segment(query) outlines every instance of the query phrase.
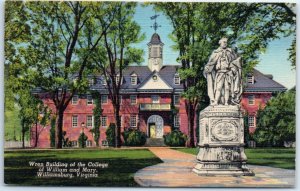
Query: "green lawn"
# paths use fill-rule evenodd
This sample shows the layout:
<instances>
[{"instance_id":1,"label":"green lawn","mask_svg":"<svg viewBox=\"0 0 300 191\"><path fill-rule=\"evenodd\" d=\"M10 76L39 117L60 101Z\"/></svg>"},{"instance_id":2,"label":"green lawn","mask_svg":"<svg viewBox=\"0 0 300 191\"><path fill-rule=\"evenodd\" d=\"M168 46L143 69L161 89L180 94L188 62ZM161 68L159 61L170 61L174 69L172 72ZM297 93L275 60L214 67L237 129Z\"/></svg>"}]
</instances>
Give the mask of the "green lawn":
<instances>
[{"instance_id":1,"label":"green lawn","mask_svg":"<svg viewBox=\"0 0 300 191\"><path fill-rule=\"evenodd\" d=\"M269 166L288 169L295 169L295 149L293 148L258 148L252 149L246 148L245 151L248 158L248 164L258 165ZM198 148L173 148L175 149L184 152L196 155L198 152Z\"/></svg>"},{"instance_id":2,"label":"green lawn","mask_svg":"<svg viewBox=\"0 0 300 191\"><path fill-rule=\"evenodd\" d=\"M161 163L162 161L146 149L126 150L128 149L117 150L113 149L93 150L86 150L77 149L73 150L38 150L16 151L5 151L4 166L5 180L5 184L31 185L49 185L82 186L138 186L134 181L133 177L135 172L145 167ZM81 162L86 163L91 162L108 163L108 168L103 168L105 169L98 168L98 177L94 178L79 178L75 177L70 179L68 178L41 178L36 176L38 167L29 167L29 161L42 162L65 162L63 163Z\"/></svg>"}]
</instances>

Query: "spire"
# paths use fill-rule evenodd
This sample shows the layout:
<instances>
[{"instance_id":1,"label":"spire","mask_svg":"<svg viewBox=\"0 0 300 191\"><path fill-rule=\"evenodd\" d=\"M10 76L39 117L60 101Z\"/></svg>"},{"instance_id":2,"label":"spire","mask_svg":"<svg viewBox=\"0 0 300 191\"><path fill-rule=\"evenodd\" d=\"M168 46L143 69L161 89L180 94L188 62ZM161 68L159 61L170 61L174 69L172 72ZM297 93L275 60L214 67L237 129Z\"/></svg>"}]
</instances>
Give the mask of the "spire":
<instances>
[{"instance_id":1,"label":"spire","mask_svg":"<svg viewBox=\"0 0 300 191\"><path fill-rule=\"evenodd\" d=\"M154 28L156 34L157 29L162 26L160 25L158 25L156 21L156 18L160 15L156 14L156 10L154 15L149 18L152 20L154 20L154 24L150 27L153 28Z\"/></svg>"}]
</instances>

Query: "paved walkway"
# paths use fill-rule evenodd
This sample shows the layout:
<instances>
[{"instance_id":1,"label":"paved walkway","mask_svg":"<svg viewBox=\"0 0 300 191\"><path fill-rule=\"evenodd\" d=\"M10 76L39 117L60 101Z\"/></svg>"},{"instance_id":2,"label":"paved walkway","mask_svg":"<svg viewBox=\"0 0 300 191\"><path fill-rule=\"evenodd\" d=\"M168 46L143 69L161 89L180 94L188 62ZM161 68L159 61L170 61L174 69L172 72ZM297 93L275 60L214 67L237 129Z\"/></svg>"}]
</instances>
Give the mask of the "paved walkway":
<instances>
[{"instance_id":1,"label":"paved walkway","mask_svg":"<svg viewBox=\"0 0 300 191\"><path fill-rule=\"evenodd\" d=\"M165 162L142 169L137 172L134 177L135 181L140 185L146 187L294 187L295 181L295 170L290 170L261 166L248 165L255 172L255 176L226 177L199 176L191 171L197 162L194 155L185 153L168 148L154 147L148 149Z\"/></svg>"}]
</instances>

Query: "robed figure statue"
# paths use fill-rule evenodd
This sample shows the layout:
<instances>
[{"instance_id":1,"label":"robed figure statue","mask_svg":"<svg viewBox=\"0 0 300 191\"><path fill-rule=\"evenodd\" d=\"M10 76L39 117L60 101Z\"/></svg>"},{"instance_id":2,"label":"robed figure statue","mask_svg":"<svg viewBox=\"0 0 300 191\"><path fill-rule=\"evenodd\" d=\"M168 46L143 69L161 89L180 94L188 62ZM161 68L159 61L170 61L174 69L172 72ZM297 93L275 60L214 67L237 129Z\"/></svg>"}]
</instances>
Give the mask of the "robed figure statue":
<instances>
[{"instance_id":1,"label":"robed figure statue","mask_svg":"<svg viewBox=\"0 0 300 191\"><path fill-rule=\"evenodd\" d=\"M242 61L236 52L230 48L227 48L227 38L223 38L219 40L220 47L213 51L210 57L208 62L205 66L204 71L204 76L206 77L207 81L208 95L210 99L210 105L238 105L240 102L242 91Z\"/></svg>"}]
</instances>

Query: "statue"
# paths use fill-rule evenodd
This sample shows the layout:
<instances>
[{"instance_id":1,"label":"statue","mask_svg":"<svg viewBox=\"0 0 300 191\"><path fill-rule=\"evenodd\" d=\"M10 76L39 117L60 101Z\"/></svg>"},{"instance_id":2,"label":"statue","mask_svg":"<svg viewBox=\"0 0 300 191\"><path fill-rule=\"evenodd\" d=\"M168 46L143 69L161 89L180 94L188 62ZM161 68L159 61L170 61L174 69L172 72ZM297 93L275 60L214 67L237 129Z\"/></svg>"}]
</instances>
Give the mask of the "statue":
<instances>
[{"instance_id":1,"label":"statue","mask_svg":"<svg viewBox=\"0 0 300 191\"><path fill-rule=\"evenodd\" d=\"M220 47L213 51L204 69L204 75L207 79L208 93L210 100L210 105L202 110L201 111L199 117L199 143L198 141L199 151L197 157L197 163L193 169L196 174L206 176L253 176L254 172L249 169L247 165L247 157L244 150L244 120L241 108L239 104L240 102L242 91L242 64L241 57L233 50L227 47L227 38L223 38L219 41Z\"/></svg>"},{"instance_id":2,"label":"statue","mask_svg":"<svg viewBox=\"0 0 300 191\"><path fill-rule=\"evenodd\" d=\"M209 60L204 69L204 75L207 80L208 91L208 95L210 99L210 105L238 105L240 102L242 91L242 85L241 81L242 77L241 75L242 71L242 64L241 57L230 48L227 48L227 38L222 38L219 42L220 46L218 49L214 50L209 59Z\"/></svg>"}]
</instances>

